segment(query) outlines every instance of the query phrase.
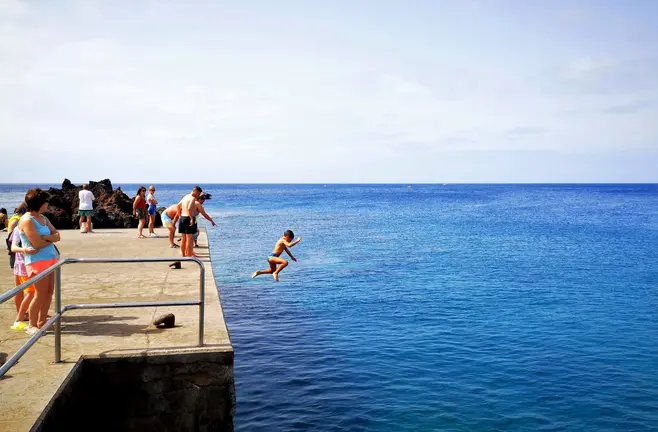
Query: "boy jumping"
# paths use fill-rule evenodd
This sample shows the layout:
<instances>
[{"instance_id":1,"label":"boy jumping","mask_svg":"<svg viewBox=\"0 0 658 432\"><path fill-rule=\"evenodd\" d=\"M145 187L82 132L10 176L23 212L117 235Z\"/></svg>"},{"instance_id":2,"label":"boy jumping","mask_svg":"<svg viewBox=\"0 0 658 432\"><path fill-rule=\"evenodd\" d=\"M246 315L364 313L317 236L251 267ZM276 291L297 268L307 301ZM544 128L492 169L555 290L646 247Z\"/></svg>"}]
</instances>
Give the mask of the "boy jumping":
<instances>
[{"instance_id":1,"label":"boy jumping","mask_svg":"<svg viewBox=\"0 0 658 432\"><path fill-rule=\"evenodd\" d=\"M280 240L279 239L275 245L272 253L268 255L267 260L271 268L264 270L258 270L252 274L252 279L262 274L272 274L274 280L278 282L279 278L278 274L288 265L288 261L280 256L284 250L287 253L293 261L297 262L297 259L291 253L289 248L291 248L297 244L302 240L301 236L295 241L293 241L294 237L293 231L287 229Z\"/></svg>"}]
</instances>

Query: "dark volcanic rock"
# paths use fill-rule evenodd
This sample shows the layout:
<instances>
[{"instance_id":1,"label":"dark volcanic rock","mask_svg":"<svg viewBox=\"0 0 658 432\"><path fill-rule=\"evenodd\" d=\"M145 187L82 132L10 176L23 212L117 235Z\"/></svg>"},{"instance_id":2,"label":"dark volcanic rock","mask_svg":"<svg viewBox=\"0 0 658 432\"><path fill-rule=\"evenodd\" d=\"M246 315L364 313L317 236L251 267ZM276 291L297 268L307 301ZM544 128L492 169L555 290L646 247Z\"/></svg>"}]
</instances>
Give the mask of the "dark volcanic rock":
<instances>
[{"instance_id":1,"label":"dark volcanic rock","mask_svg":"<svg viewBox=\"0 0 658 432\"><path fill-rule=\"evenodd\" d=\"M94 215L92 219L94 228L136 228L139 223L132 213L133 198L129 197L119 188L113 190L111 182L108 178L99 182L89 181L89 189L94 195ZM78 214L79 200L78 194L82 187L73 184L65 178L61 189L51 188L47 191L50 196L48 211L46 215L57 229L64 229L79 228L79 218ZM156 216L156 227L162 226L159 212Z\"/></svg>"}]
</instances>

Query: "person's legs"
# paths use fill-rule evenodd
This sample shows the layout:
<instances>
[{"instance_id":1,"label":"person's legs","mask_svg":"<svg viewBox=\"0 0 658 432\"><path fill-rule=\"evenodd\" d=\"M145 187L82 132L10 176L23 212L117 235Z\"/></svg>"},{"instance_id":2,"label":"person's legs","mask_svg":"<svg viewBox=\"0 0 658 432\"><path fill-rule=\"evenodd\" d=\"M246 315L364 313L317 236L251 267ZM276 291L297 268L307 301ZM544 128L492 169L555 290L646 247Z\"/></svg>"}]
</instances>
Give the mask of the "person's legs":
<instances>
[{"instance_id":1,"label":"person's legs","mask_svg":"<svg viewBox=\"0 0 658 432\"><path fill-rule=\"evenodd\" d=\"M46 324L48 312L50 308L52 302L55 286L55 273L51 273L44 279L48 281L48 292L47 296L41 306L39 320L39 328Z\"/></svg>"},{"instance_id":2,"label":"person's legs","mask_svg":"<svg viewBox=\"0 0 658 432\"><path fill-rule=\"evenodd\" d=\"M15 321L20 322L24 321L25 316L27 312L31 302L34 298L35 294L34 288L32 288L27 290L27 292L24 296L23 302L21 304Z\"/></svg>"},{"instance_id":3,"label":"person's legs","mask_svg":"<svg viewBox=\"0 0 658 432\"><path fill-rule=\"evenodd\" d=\"M180 246L181 250L181 254L183 257L187 256L187 235L183 233L182 235L181 233L181 244Z\"/></svg>"},{"instance_id":4,"label":"person's legs","mask_svg":"<svg viewBox=\"0 0 658 432\"><path fill-rule=\"evenodd\" d=\"M270 260L268 260L268 264L270 265L270 268L265 270L259 270L255 272L252 274L252 278L254 278L262 274L271 274L275 272L276 270L276 263Z\"/></svg>"},{"instance_id":5,"label":"person's legs","mask_svg":"<svg viewBox=\"0 0 658 432\"><path fill-rule=\"evenodd\" d=\"M138 238L144 238L143 233L142 233L145 223L145 219L141 218L140 220L139 218L138 231Z\"/></svg>"},{"instance_id":6,"label":"person's legs","mask_svg":"<svg viewBox=\"0 0 658 432\"><path fill-rule=\"evenodd\" d=\"M279 265L277 269L272 273L274 280L278 282L279 280L279 273L288 265L288 261L282 258L274 257L270 258L270 262L274 262Z\"/></svg>"},{"instance_id":7,"label":"person's legs","mask_svg":"<svg viewBox=\"0 0 658 432\"><path fill-rule=\"evenodd\" d=\"M49 290L49 278L44 278L34 284L35 288L35 295L30 304L28 308L29 319L29 323L30 327L38 328L39 321L40 317L40 310L42 309L42 305L46 300Z\"/></svg>"},{"instance_id":8,"label":"person's legs","mask_svg":"<svg viewBox=\"0 0 658 432\"><path fill-rule=\"evenodd\" d=\"M187 256L187 235L186 235L188 228L190 219L187 217L181 217L179 220L179 224L178 231L181 236L181 244L180 246L181 250L181 254L183 257Z\"/></svg>"},{"instance_id":9,"label":"person's legs","mask_svg":"<svg viewBox=\"0 0 658 432\"><path fill-rule=\"evenodd\" d=\"M20 307L24 299L24 294L22 290L21 292L14 297L14 300L17 312L20 310ZM23 283L23 279L19 276L15 275L15 286L18 286Z\"/></svg>"},{"instance_id":10,"label":"person's legs","mask_svg":"<svg viewBox=\"0 0 658 432\"><path fill-rule=\"evenodd\" d=\"M175 235L175 226L171 225L173 226L168 227L169 231L169 239L171 247L177 247L177 246L174 241Z\"/></svg>"},{"instance_id":11,"label":"person's legs","mask_svg":"<svg viewBox=\"0 0 658 432\"><path fill-rule=\"evenodd\" d=\"M155 220L155 216L151 215L149 215L149 220L148 225L149 235L154 234L154 228Z\"/></svg>"},{"instance_id":12,"label":"person's legs","mask_svg":"<svg viewBox=\"0 0 658 432\"><path fill-rule=\"evenodd\" d=\"M186 238L185 240L184 240L186 244L185 246L186 250L186 255L184 255L190 257L195 256L197 256L194 254L193 247L194 245L193 234L184 234Z\"/></svg>"}]
</instances>

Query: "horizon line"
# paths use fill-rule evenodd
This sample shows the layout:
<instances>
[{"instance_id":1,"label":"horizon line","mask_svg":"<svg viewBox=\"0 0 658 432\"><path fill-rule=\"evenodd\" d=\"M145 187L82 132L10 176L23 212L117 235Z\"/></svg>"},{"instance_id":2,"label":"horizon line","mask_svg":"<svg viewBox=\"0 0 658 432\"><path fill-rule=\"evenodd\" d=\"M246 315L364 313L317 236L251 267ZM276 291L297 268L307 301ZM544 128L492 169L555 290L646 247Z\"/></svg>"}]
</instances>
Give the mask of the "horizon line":
<instances>
[{"instance_id":1,"label":"horizon line","mask_svg":"<svg viewBox=\"0 0 658 432\"><path fill-rule=\"evenodd\" d=\"M143 184L151 184L156 185L160 184L171 185L189 185L193 186L198 184L207 185L571 185L575 184L586 185L637 185L641 184L650 185L658 184L658 181L599 181L595 182L587 181L568 181L546 182L532 182L528 181L506 182L499 181L483 182L374 182L294 182L290 183L276 182L197 182L193 183L175 182L152 182L118 181L110 180L112 184L138 185ZM64 182L0 182L0 185L60 185ZM73 185L79 185L87 184L91 181L81 182L70 181ZM97 181L90 180L97 183L106 179Z\"/></svg>"}]
</instances>

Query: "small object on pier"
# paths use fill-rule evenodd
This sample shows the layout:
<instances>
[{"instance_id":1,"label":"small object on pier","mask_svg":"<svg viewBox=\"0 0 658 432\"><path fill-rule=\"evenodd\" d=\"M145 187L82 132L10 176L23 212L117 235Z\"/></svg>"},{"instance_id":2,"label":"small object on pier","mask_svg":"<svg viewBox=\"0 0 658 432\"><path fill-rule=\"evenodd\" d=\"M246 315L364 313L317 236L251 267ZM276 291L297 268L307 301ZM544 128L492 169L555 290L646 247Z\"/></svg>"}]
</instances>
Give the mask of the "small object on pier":
<instances>
[{"instance_id":1,"label":"small object on pier","mask_svg":"<svg viewBox=\"0 0 658 432\"><path fill-rule=\"evenodd\" d=\"M169 267L173 269L181 269L181 262L176 262L169 264Z\"/></svg>"},{"instance_id":2,"label":"small object on pier","mask_svg":"<svg viewBox=\"0 0 658 432\"><path fill-rule=\"evenodd\" d=\"M175 327L175 315L171 313L160 316L157 320L156 319L153 323L154 326L164 328L171 328Z\"/></svg>"}]
</instances>

